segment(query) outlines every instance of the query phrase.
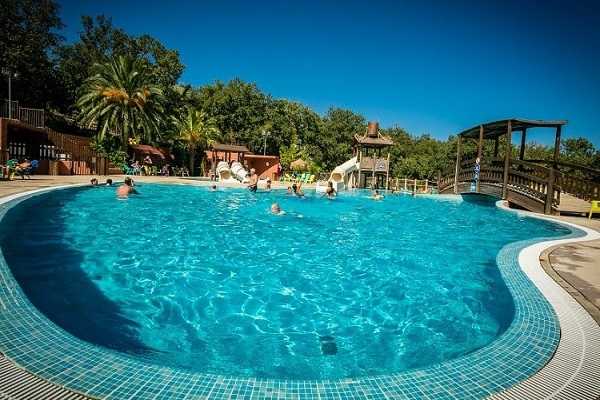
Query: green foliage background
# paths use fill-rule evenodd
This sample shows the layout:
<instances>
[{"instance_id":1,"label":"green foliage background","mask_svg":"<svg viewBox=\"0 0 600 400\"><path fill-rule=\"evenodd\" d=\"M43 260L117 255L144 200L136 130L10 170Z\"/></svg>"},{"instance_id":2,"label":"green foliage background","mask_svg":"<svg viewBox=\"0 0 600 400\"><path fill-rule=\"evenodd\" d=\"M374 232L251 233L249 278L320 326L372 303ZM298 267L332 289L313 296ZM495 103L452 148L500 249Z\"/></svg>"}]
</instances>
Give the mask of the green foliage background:
<instances>
[{"instance_id":1,"label":"green foliage background","mask_svg":"<svg viewBox=\"0 0 600 400\"><path fill-rule=\"evenodd\" d=\"M185 68L177 50L164 47L159 41L148 35L136 37L113 25L111 19L104 16L82 16L78 40L68 44L60 33L63 24L59 16L60 7L54 0L2 0L0 19L3 33L0 37L0 66L20 75L13 88L14 97L23 106L47 109L47 121L71 121L81 117L81 107L77 107L77 100L86 92L85 84L99 69L122 56L132 57L139 72L151 77L149 82L160 95L161 113L136 116L136 120L149 122L152 118L159 118L155 124L143 125L130 120L131 132L120 126L111 127L115 133L128 132L129 137L138 139L139 143L170 146L180 163L190 165L198 157L202 163L202 142L189 154L190 145L180 133L188 106L204 114L214 125L224 143L246 145L251 151L279 155L285 169L298 157L310 162L312 172L329 171L353 156L353 136L364 132L367 121L365 117L352 111L331 107L325 115L320 115L301 103L275 98L261 91L256 84L235 78L228 82L219 81L200 87L179 84L179 80ZM436 180L439 172L453 167L456 156L457 138L450 135L446 141L435 140L428 134L414 136L400 127L381 129L382 134L391 136L395 144L390 150L392 177ZM581 138L562 140L560 160L600 170L600 151L587 139ZM113 141L98 138L94 143L95 149L119 162L126 158ZM554 149L537 143L528 143L525 159L552 159ZM462 145L463 158L474 158L477 152L477 143L466 141ZM85 115L88 122L95 119L102 127L102 115ZM484 155L493 155L493 143L485 143ZM7 98L6 85L0 85L0 98ZM264 131L269 133L267 140L260 134ZM121 143L128 143L125 137L120 137ZM90 134L84 130L79 130L78 134ZM512 145L511 152L519 151Z\"/></svg>"}]
</instances>

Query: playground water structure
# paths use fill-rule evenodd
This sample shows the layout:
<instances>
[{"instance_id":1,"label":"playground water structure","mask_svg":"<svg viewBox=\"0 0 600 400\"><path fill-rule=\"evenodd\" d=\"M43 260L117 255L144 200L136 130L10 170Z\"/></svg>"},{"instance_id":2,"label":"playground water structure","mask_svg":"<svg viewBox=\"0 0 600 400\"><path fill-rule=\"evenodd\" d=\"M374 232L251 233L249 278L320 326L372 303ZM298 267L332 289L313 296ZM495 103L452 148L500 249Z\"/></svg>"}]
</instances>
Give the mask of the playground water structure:
<instances>
[{"instance_id":1,"label":"playground water structure","mask_svg":"<svg viewBox=\"0 0 600 400\"><path fill-rule=\"evenodd\" d=\"M351 186L349 182L351 175L350 174L360 168L357 157L355 156L342 164L334 168L330 176L329 180L325 181L318 181L316 187L316 193L323 193L327 186L328 182L332 182L334 189L339 192L350 186Z\"/></svg>"},{"instance_id":2,"label":"playground water structure","mask_svg":"<svg viewBox=\"0 0 600 400\"><path fill-rule=\"evenodd\" d=\"M233 162L230 169L228 162L224 161L220 161L217 165L216 171L219 181L226 182L238 182L245 183L249 181L249 174L241 163L237 161Z\"/></svg>"}]
</instances>

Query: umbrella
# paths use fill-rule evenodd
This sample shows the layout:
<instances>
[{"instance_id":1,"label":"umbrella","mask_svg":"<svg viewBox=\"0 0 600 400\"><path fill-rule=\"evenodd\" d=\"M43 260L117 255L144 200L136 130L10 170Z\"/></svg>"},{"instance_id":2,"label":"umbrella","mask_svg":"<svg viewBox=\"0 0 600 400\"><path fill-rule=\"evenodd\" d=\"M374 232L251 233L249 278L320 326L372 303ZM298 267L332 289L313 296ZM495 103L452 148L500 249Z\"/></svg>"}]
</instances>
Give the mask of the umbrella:
<instances>
[{"instance_id":1,"label":"umbrella","mask_svg":"<svg viewBox=\"0 0 600 400\"><path fill-rule=\"evenodd\" d=\"M294 170L302 170L307 169L309 165L308 162L305 161L301 159L297 159L299 160L293 161L290 165L291 169Z\"/></svg>"}]
</instances>

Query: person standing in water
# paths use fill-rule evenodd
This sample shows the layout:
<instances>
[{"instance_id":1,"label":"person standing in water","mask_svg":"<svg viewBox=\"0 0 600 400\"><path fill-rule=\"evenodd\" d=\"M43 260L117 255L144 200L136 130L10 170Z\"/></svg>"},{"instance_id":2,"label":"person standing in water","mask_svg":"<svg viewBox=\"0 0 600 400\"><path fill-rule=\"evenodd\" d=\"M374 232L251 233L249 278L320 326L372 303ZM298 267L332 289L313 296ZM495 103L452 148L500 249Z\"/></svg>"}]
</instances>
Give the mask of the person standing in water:
<instances>
[{"instance_id":1,"label":"person standing in water","mask_svg":"<svg viewBox=\"0 0 600 400\"><path fill-rule=\"evenodd\" d=\"M133 181L130 177L126 177L123 185L119 186L116 191L116 194L118 198L125 199L131 194L139 194L139 193L133 186Z\"/></svg>"},{"instance_id":2,"label":"person standing in water","mask_svg":"<svg viewBox=\"0 0 600 400\"><path fill-rule=\"evenodd\" d=\"M256 174L256 170L253 168L251 168L250 171L250 179L247 185L251 192L255 192L257 191L258 183L258 175Z\"/></svg>"}]
</instances>

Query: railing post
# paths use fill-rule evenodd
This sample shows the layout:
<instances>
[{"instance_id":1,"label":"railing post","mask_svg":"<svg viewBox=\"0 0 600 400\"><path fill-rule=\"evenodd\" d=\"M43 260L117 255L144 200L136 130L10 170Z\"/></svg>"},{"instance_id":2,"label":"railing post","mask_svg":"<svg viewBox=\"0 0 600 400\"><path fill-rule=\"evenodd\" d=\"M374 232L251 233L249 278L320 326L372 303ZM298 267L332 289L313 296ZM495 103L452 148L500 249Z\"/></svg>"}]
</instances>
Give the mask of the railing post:
<instances>
[{"instance_id":1,"label":"railing post","mask_svg":"<svg viewBox=\"0 0 600 400\"><path fill-rule=\"evenodd\" d=\"M454 188L454 194L458 194L459 190L458 189L458 183L461 159L461 141L462 139L460 135L459 135L457 139L457 156L455 169Z\"/></svg>"},{"instance_id":2,"label":"railing post","mask_svg":"<svg viewBox=\"0 0 600 400\"><path fill-rule=\"evenodd\" d=\"M554 192L555 170L552 168L548 168L548 179L547 190L544 209L544 214L548 215L551 214L552 208L552 203L554 199Z\"/></svg>"},{"instance_id":3,"label":"railing post","mask_svg":"<svg viewBox=\"0 0 600 400\"><path fill-rule=\"evenodd\" d=\"M509 119L507 126L507 132L505 153L504 166L504 171L502 191L502 197L505 201L508 197L508 185L510 165L510 150L511 142L512 124Z\"/></svg>"}]
</instances>

